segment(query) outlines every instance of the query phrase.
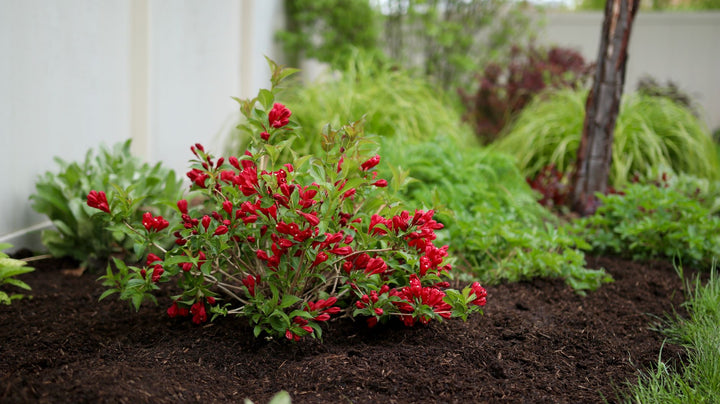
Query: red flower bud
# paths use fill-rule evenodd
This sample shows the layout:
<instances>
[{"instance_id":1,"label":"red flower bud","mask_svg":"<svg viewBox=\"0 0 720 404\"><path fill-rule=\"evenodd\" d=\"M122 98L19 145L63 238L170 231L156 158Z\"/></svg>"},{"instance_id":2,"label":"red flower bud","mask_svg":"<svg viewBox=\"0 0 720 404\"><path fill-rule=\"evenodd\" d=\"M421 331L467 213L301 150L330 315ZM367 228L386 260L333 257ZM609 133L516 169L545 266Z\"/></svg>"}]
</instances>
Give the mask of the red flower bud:
<instances>
[{"instance_id":1,"label":"red flower bud","mask_svg":"<svg viewBox=\"0 0 720 404\"><path fill-rule=\"evenodd\" d=\"M184 214L188 214L188 201L184 199L177 201L177 206L181 213Z\"/></svg>"},{"instance_id":2,"label":"red flower bud","mask_svg":"<svg viewBox=\"0 0 720 404\"><path fill-rule=\"evenodd\" d=\"M99 191L91 190L87 197L87 205L94 208L101 210L107 213L111 213L109 207L106 196L105 192Z\"/></svg>"},{"instance_id":3,"label":"red flower bud","mask_svg":"<svg viewBox=\"0 0 720 404\"><path fill-rule=\"evenodd\" d=\"M361 170L366 171L374 167L379 164L380 158L379 154L367 160L367 161L361 164Z\"/></svg>"},{"instance_id":4,"label":"red flower bud","mask_svg":"<svg viewBox=\"0 0 720 404\"><path fill-rule=\"evenodd\" d=\"M229 231L228 227L224 225L222 225L217 227L213 234L215 236L217 236L225 234Z\"/></svg>"}]
</instances>

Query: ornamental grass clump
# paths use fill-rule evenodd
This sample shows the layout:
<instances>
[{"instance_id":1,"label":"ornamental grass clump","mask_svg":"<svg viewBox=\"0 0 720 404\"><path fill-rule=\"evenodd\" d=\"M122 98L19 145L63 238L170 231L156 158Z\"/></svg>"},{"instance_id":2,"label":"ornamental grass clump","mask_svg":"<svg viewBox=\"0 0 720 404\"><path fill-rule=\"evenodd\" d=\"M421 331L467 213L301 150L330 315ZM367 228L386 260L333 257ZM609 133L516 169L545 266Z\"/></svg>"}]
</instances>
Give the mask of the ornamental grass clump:
<instances>
[{"instance_id":1,"label":"ornamental grass clump","mask_svg":"<svg viewBox=\"0 0 720 404\"><path fill-rule=\"evenodd\" d=\"M102 283L110 288L100 298L117 292L137 308L163 283L176 279L181 291L167 310L169 317L189 317L197 325L223 314L245 317L254 328L254 336L284 337L295 342L306 336L322 337L322 324L339 317L363 317L370 327L394 317L409 325L454 317L466 319L469 314L481 311L487 292L476 282L460 291L448 288L452 266L447 245L435 246L436 231L443 226L434 219L434 210L406 210L384 190L389 183L374 171L382 159L363 136L362 122L351 123L338 129L327 127L322 132L321 154L298 155L290 146L299 129L292 111L274 100L277 85L295 69L280 68L271 61L271 90L261 90L253 100L240 101L242 114L247 118L241 129L253 134L244 155L216 158L199 143L191 147L194 158L188 175L194 194L177 202L176 217L163 218L147 213L139 223L126 214L132 202L121 189L110 195L101 191L88 195L87 204L97 208L113 230L133 236L138 251L146 252L140 266L129 266L118 259L109 267ZM167 237L175 241L170 249L161 247Z\"/></svg>"},{"instance_id":2,"label":"ornamental grass clump","mask_svg":"<svg viewBox=\"0 0 720 404\"><path fill-rule=\"evenodd\" d=\"M684 173L711 180L720 180L720 163L709 132L691 111L667 97L654 97L638 94L632 94L623 98L616 124L612 149L612 164L610 170L610 185L618 189L629 183L637 175L662 168L674 173ZM570 173L575 163L577 148L581 139L587 92L578 90L561 90L537 99L525 107L509 129L492 147L499 151L506 152L516 157L521 171L526 177L534 178L546 167L553 165L562 173Z\"/></svg>"}]
</instances>

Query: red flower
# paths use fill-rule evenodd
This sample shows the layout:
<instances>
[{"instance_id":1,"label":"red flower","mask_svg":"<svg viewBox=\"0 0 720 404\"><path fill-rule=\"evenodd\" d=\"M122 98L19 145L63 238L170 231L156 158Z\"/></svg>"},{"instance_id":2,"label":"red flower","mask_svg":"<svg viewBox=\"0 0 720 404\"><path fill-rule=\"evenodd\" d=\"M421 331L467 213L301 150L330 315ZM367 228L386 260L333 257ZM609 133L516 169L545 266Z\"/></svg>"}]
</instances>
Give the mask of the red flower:
<instances>
[{"instance_id":1,"label":"red flower","mask_svg":"<svg viewBox=\"0 0 720 404\"><path fill-rule=\"evenodd\" d=\"M242 282L246 287L247 288L250 295L254 297L255 295L255 290L256 280L250 275L248 275L247 278L243 279Z\"/></svg>"},{"instance_id":2,"label":"red flower","mask_svg":"<svg viewBox=\"0 0 720 404\"><path fill-rule=\"evenodd\" d=\"M174 318L179 316L182 317L187 316L189 312L187 308L183 308L178 305L176 301L167 309L167 313L170 318Z\"/></svg>"},{"instance_id":3,"label":"red flower","mask_svg":"<svg viewBox=\"0 0 720 404\"><path fill-rule=\"evenodd\" d=\"M345 247L340 247L329 250L328 252L338 255L347 255L352 253L352 248L349 246L343 246Z\"/></svg>"},{"instance_id":4,"label":"red flower","mask_svg":"<svg viewBox=\"0 0 720 404\"><path fill-rule=\"evenodd\" d=\"M267 141L269 140L270 134L267 132L262 132L260 135L260 136L263 140Z\"/></svg>"},{"instance_id":5,"label":"red flower","mask_svg":"<svg viewBox=\"0 0 720 404\"><path fill-rule=\"evenodd\" d=\"M227 226L223 225L217 227L213 234L215 236L226 234L229 230Z\"/></svg>"},{"instance_id":6,"label":"red flower","mask_svg":"<svg viewBox=\"0 0 720 404\"><path fill-rule=\"evenodd\" d=\"M209 176L208 174L203 172L198 169L194 168L190 171L186 173L187 176L191 181L197 185L202 188L206 188L206 186L205 182Z\"/></svg>"},{"instance_id":7,"label":"red flower","mask_svg":"<svg viewBox=\"0 0 720 404\"><path fill-rule=\"evenodd\" d=\"M284 105L279 103L275 103L272 109L268 115L270 125L274 128L280 128L285 126L289 123L289 119L291 115L291 111L284 106Z\"/></svg>"},{"instance_id":8,"label":"red flower","mask_svg":"<svg viewBox=\"0 0 720 404\"><path fill-rule=\"evenodd\" d=\"M316 257L312 265L314 267L324 262L328 259L328 255L324 252L319 252Z\"/></svg>"},{"instance_id":9,"label":"red flower","mask_svg":"<svg viewBox=\"0 0 720 404\"><path fill-rule=\"evenodd\" d=\"M475 299L470 303L478 306L484 306L486 303L487 292L478 282L474 282L471 286L472 292L475 296Z\"/></svg>"},{"instance_id":10,"label":"red flower","mask_svg":"<svg viewBox=\"0 0 720 404\"><path fill-rule=\"evenodd\" d=\"M156 255L152 253L149 253L147 256L147 261L146 265L148 265L148 266L155 262L160 261L162 261L162 259Z\"/></svg>"},{"instance_id":11,"label":"red flower","mask_svg":"<svg viewBox=\"0 0 720 404\"><path fill-rule=\"evenodd\" d=\"M366 268L364 272L369 275L380 274L384 273L387 269L387 265L381 257L377 257L375 258L371 258L368 262Z\"/></svg>"},{"instance_id":12,"label":"red flower","mask_svg":"<svg viewBox=\"0 0 720 404\"><path fill-rule=\"evenodd\" d=\"M191 306L190 312L193 316L192 321L195 324L201 324L207 321L207 316L204 303L202 301L198 301Z\"/></svg>"},{"instance_id":13,"label":"red flower","mask_svg":"<svg viewBox=\"0 0 720 404\"><path fill-rule=\"evenodd\" d=\"M376 315L381 316L385 313L384 312L382 308L375 308L374 311Z\"/></svg>"},{"instance_id":14,"label":"red flower","mask_svg":"<svg viewBox=\"0 0 720 404\"><path fill-rule=\"evenodd\" d=\"M168 221L161 216L153 217L150 212L146 212L143 216L142 223L148 232L156 232L160 231L164 229L169 225Z\"/></svg>"},{"instance_id":15,"label":"red flower","mask_svg":"<svg viewBox=\"0 0 720 404\"><path fill-rule=\"evenodd\" d=\"M377 187L381 187L382 188L387 187L388 183L387 180L383 179L381 179L371 184Z\"/></svg>"},{"instance_id":16,"label":"red flower","mask_svg":"<svg viewBox=\"0 0 720 404\"><path fill-rule=\"evenodd\" d=\"M164 272L164 270L160 264L154 266L152 274L152 282L153 282L157 283L160 279L162 275Z\"/></svg>"},{"instance_id":17,"label":"red flower","mask_svg":"<svg viewBox=\"0 0 720 404\"><path fill-rule=\"evenodd\" d=\"M311 213L306 213L299 210L298 209L297 213L305 218L306 221L312 226L317 226L320 222L319 218L317 217L315 212Z\"/></svg>"},{"instance_id":18,"label":"red flower","mask_svg":"<svg viewBox=\"0 0 720 404\"><path fill-rule=\"evenodd\" d=\"M365 171L369 170L379 164L380 159L380 155L376 155L361 164L361 168L364 172Z\"/></svg>"},{"instance_id":19,"label":"red flower","mask_svg":"<svg viewBox=\"0 0 720 404\"><path fill-rule=\"evenodd\" d=\"M181 213L184 214L188 214L188 201L184 199L177 201L177 206Z\"/></svg>"},{"instance_id":20,"label":"red flower","mask_svg":"<svg viewBox=\"0 0 720 404\"><path fill-rule=\"evenodd\" d=\"M222 206L223 210L229 215L232 215L233 205L229 200L224 200Z\"/></svg>"},{"instance_id":21,"label":"red flower","mask_svg":"<svg viewBox=\"0 0 720 404\"><path fill-rule=\"evenodd\" d=\"M107 213L111 213L110 211L105 192L103 191L99 191L91 190L87 197L87 205L94 208L101 210Z\"/></svg>"},{"instance_id":22,"label":"red flower","mask_svg":"<svg viewBox=\"0 0 720 404\"><path fill-rule=\"evenodd\" d=\"M201 222L206 231L207 231L210 224L211 220L210 216L206 215L205 214L201 220Z\"/></svg>"},{"instance_id":23,"label":"red flower","mask_svg":"<svg viewBox=\"0 0 720 404\"><path fill-rule=\"evenodd\" d=\"M212 296L208 296L206 299L207 303L211 305L214 305L216 303L216 299L213 297Z\"/></svg>"}]
</instances>

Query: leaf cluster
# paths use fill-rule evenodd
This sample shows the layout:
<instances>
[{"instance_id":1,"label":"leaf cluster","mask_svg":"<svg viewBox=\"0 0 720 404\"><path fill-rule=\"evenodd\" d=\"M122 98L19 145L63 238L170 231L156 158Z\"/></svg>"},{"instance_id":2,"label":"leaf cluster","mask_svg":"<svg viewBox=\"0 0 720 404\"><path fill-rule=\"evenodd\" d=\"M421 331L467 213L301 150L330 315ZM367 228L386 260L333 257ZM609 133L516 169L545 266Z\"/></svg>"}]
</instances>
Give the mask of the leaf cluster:
<instances>
[{"instance_id":1,"label":"leaf cluster","mask_svg":"<svg viewBox=\"0 0 720 404\"><path fill-rule=\"evenodd\" d=\"M181 195L182 182L173 171L165 168L159 163L153 166L143 163L130 153L131 139L109 147L102 146L98 151L89 149L84 160L79 162L68 162L56 157L58 171L45 173L36 180L36 193L31 196L33 210L47 216L53 223L55 229L43 231L42 242L52 255L59 257L71 257L86 265L96 262L100 266L104 266L109 256L116 253L125 254L132 251L132 241L121 231L106 229L106 220L86 204L86 196L92 189L108 189L114 186L127 190L125 209L138 217L149 200L162 201L166 204ZM161 203L154 208L160 214L169 208Z\"/></svg>"},{"instance_id":2,"label":"leaf cluster","mask_svg":"<svg viewBox=\"0 0 720 404\"><path fill-rule=\"evenodd\" d=\"M0 286L8 285L25 290L29 290L31 289L29 285L21 280L15 279L16 276L34 271L34 268L26 266L26 262L21 260L11 258L1 251L13 247L9 244L5 243L0 243ZM9 293L0 289L0 303L7 305L11 305L12 301L21 299L25 297L25 295L18 293Z\"/></svg>"},{"instance_id":3,"label":"leaf cluster","mask_svg":"<svg viewBox=\"0 0 720 404\"><path fill-rule=\"evenodd\" d=\"M687 182L670 179L665 175L666 180L662 180L655 183L634 183L627 186L621 193L608 195L598 195L601 204L594 215L574 221L571 226L572 232L588 240L594 252L600 254L614 254L636 259L664 258L677 259L692 265L708 265L714 260L720 258L720 235L717 231L720 225L720 218L717 213L716 199L702 204L699 200L705 196L700 189L696 188L688 193Z\"/></svg>"},{"instance_id":4,"label":"leaf cluster","mask_svg":"<svg viewBox=\"0 0 720 404\"><path fill-rule=\"evenodd\" d=\"M407 185L399 191L408 204L432 205L438 209L438 218L445 226L440 235L444 241L454 246L462 268L471 276L486 282L515 281L539 277L560 277L578 291L597 288L601 283L611 281L604 271L587 268L583 250L589 247L583 239L564 230L549 212L537 203L538 196L532 191L509 156L483 148L463 148L446 138L438 138L432 141L415 145L401 145L399 141L385 140L386 148L397 150L392 162L407 172Z\"/></svg>"}]
</instances>

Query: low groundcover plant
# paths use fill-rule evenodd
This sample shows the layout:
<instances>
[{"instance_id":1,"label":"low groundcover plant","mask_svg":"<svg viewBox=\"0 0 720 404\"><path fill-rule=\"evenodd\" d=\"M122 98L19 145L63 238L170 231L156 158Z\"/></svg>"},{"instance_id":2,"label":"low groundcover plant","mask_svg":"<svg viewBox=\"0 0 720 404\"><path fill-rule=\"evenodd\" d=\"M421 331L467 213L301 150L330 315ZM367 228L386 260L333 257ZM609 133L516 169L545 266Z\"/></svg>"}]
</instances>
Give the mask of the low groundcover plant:
<instances>
[{"instance_id":1,"label":"low groundcover plant","mask_svg":"<svg viewBox=\"0 0 720 404\"><path fill-rule=\"evenodd\" d=\"M433 219L433 210L406 211L384 190L389 183L373 170L381 160L363 136L362 122L354 122L336 130L325 127L322 138L323 156L308 155L298 156L290 147L298 128L289 109L275 101L275 91L281 80L295 70L279 67L270 61L272 71L271 90L261 90L255 99L239 102L247 119L240 129L254 135L245 154L239 157L216 158L198 143L190 148L195 157L188 175L197 196L177 201L177 220L145 213L141 223L134 223L128 211L133 201L119 189L110 195L96 189L88 195L87 204L98 209L113 230L125 232L136 240L136 251L147 251L142 266L130 266L117 259L102 279L109 288L100 298L118 292L137 308L163 283L176 278L182 291L167 310L169 317L190 317L196 325L206 322L209 316L232 314L248 318L256 335L282 336L294 341L307 336L322 337L321 324L337 316L364 317L370 327L396 316L407 326L454 317L466 318L486 303L486 291L477 281L460 291L449 288L451 265L447 246L435 246L435 231L443 226ZM173 248L161 248L165 238L174 239ZM290 162L281 159L286 155L293 156Z\"/></svg>"}]
</instances>

